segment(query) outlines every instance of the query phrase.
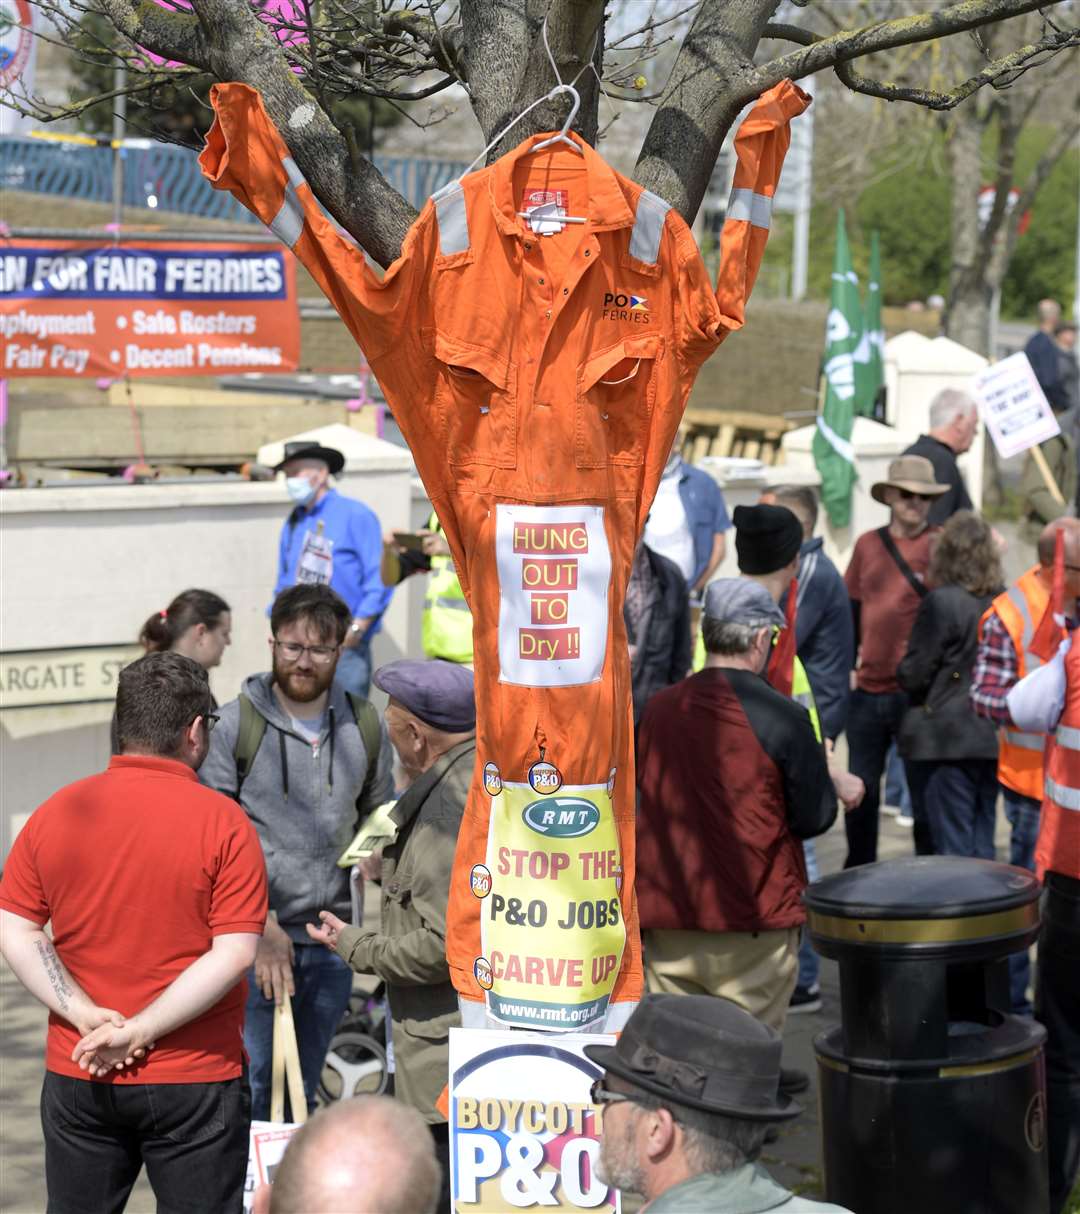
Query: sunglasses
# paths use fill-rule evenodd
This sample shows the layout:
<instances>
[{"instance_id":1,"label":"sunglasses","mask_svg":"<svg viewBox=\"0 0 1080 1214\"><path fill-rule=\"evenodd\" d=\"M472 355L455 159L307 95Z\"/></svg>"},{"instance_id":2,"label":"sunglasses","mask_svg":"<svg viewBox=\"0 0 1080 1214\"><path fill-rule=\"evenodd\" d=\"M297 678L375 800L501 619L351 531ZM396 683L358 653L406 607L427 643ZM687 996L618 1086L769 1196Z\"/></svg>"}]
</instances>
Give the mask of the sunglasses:
<instances>
[{"instance_id":1,"label":"sunglasses","mask_svg":"<svg viewBox=\"0 0 1080 1214\"><path fill-rule=\"evenodd\" d=\"M603 1076L595 1080L590 1088L590 1099L592 1104L600 1106L617 1103L638 1103L640 1099L632 1094L615 1091L605 1086Z\"/></svg>"},{"instance_id":2,"label":"sunglasses","mask_svg":"<svg viewBox=\"0 0 1080 1214\"><path fill-rule=\"evenodd\" d=\"M901 499L906 501L914 499L924 502L930 502L934 500L933 495L922 494L902 489L897 489Z\"/></svg>"}]
</instances>

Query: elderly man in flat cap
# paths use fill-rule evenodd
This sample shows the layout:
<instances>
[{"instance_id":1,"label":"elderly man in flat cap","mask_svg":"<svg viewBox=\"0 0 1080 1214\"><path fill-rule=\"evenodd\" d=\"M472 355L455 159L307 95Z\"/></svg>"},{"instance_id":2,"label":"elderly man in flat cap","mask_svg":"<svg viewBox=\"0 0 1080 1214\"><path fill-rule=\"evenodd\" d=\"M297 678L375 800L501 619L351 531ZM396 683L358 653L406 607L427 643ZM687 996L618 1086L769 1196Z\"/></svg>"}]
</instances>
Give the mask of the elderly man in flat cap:
<instances>
[{"instance_id":1,"label":"elderly man in flat cap","mask_svg":"<svg viewBox=\"0 0 1080 1214\"><path fill-rule=\"evenodd\" d=\"M806 871L801 840L821 834L832 825L838 809L825 754L805 709L769 685L762 676L772 645L774 627L785 621L765 587L744 578L714 580L706 590L702 630L707 655L705 669L651 697L643 718L638 742L637 890L648 990L674 994L705 994L730 999L780 1032L795 983Z\"/></svg>"},{"instance_id":2,"label":"elderly man in flat cap","mask_svg":"<svg viewBox=\"0 0 1080 1214\"><path fill-rule=\"evenodd\" d=\"M397 1097L421 1111L432 1131L443 1170L446 1205L449 1201L448 1125L434 1104L448 1077L448 1030L461 1021L445 955L446 914L456 842L474 765L476 712L472 671L463 665L439 660L400 660L377 670L373 682L390 697L385 716L387 730L409 782L392 815L398 827L396 838L383 849L381 925L378 929L351 927L329 911L320 912L321 926L308 925L308 934L331 949L357 972L378 975L386 984L392 1023Z\"/></svg>"},{"instance_id":3,"label":"elderly man in flat cap","mask_svg":"<svg viewBox=\"0 0 1080 1214\"><path fill-rule=\"evenodd\" d=\"M840 1206L799 1198L780 1186L757 1161L770 1126L800 1114L800 1106L777 1091L782 1042L778 1034L729 1001L698 996L647 995L632 1014L615 1046L585 1046L585 1054L605 1072L593 1085L592 1102L604 1108L598 1175L605 1183L646 1198L648 1214L719 1214L723 1211L759 1214L851 1214Z\"/></svg>"}]
</instances>

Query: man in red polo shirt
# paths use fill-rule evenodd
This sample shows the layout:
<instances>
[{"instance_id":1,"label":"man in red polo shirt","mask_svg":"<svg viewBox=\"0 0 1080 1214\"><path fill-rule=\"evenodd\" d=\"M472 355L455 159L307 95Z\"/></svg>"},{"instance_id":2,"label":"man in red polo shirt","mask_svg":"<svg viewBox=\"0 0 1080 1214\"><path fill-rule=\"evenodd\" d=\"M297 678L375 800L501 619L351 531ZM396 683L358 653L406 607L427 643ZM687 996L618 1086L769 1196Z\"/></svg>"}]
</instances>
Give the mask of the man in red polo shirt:
<instances>
[{"instance_id":1,"label":"man in red polo shirt","mask_svg":"<svg viewBox=\"0 0 1080 1214\"><path fill-rule=\"evenodd\" d=\"M121 751L105 771L62 789L36 811L15 840L0 885L1 952L21 982L50 1012L41 1106L50 1212L104 1214L121 1210L144 1162L161 1211L241 1211L246 1166L250 1100L243 1062L244 971L251 965L268 909L265 868L257 835L241 807L198 783L195 773L206 754L213 719L207 673L199 664L176 653L159 652L133 663L120 674L116 716Z\"/></svg>"}]
</instances>

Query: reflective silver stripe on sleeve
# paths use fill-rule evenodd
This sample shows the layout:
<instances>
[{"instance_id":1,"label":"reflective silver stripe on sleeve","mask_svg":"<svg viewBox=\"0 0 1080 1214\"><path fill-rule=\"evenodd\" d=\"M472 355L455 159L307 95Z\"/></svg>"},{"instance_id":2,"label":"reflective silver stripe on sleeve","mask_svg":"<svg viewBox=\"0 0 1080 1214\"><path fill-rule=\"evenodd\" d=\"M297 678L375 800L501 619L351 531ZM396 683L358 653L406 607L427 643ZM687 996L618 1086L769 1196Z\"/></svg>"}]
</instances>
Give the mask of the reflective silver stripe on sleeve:
<instances>
[{"instance_id":1,"label":"reflective silver stripe on sleeve","mask_svg":"<svg viewBox=\"0 0 1080 1214\"><path fill-rule=\"evenodd\" d=\"M648 190L643 190L638 199L636 213L629 246L629 254L638 260L648 264L656 264L658 260L660 242L667 213L671 208L670 204Z\"/></svg>"},{"instance_id":2,"label":"reflective silver stripe on sleeve","mask_svg":"<svg viewBox=\"0 0 1080 1214\"><path fill-rule=\"evenodd\" d=\"M469 608L468 603L463 599L440 596L428 601L427 605L454 610L458 610L468 612Z\"/></svg>"},{"instance_id":3,"label":"reflective silver stripe on sleeve","mask_svg":"<svg viewBox=\"0 0 1080 1214\"><path fill-rule=\"evenodd\" d=\"M289 179L285 189L282 205L278 213L271 221L269 226L273 232L287 247L292 248L300 238L304 223L303 208L298 195L296 187L306 181L292 157L285 157L282 162Z\"/></svg>"},{"instance_id":4,"label":"reflective silver stripe on sleeve","mask_svg":"<svg viewBox=\"0 0 1080 1214\"><path fill-rule=\"evenodd\" d=\"M1043 664L1042 659L1030 651L1030 646L1034 638L1035 626L1031 616L1026 598L1017 585L1013 585L1006 592L1007 596L1020 613L1022 621L1022 636L1021 640L1023 652L1019 671L1022 676L1038 668Z\"/></svg>"},{"instance_id":5,"label":"reflective silver stripe on sleeve","mask_svg":"<svg viewBox=\"0 0 1080 1214\"><path fill-rule=\"evenodd\" d=\"M1055 735L1057 743L1067 749L1080 751L1080 729L1062 725L1058 725Z\"/></svg>"},{"instance_id":6,"label":"reflective silver stripe on sleeve","mask_svg":"<svg viewBox=\"0 0 1080 1214\"><path fill-rule=\"evenodd\" d=\"M1046 782L1046 794L1058 805L1066 809L1074 811L1080 811L1080 789L1059 784L1047 775Z\"/></svg>"},{"instance_id":7,"label":"reflective silver stripe on sleeve","mask_svg":"<svg viewBox=\"0 0 1080 1214\"><path fill-rule=\"evenodd\" d=\"M1006 728L1004 734L1006 741L1017 748L1039 752L1043 752L1045 748L1045 740L1044 735L1018 731Z\"/></svg>"},{"instance_id":8,"label":"reflective silver stripe on sleeve","mask_svg":"<svg viewBox=\"0 0 1080 1214\"><path fill-rule=\"evenodd\" d=\"M463 191L459 182L453 181L432 195L439 231L440 252L445 256L466 251L470 245L466 207Z\"/></svg>"},{"instance_id":9,"label":"reflective silver stripe on sleeve","mask_svg":"<svg viewBox=\"0 0 1080 1214\"><path fill-rule=\"evenodd\" d=\"M732 188L725 219L749 222L754 227L770 229L773 199L767 195L759 194L747 188Z\"/></svg>"}]
</instances>

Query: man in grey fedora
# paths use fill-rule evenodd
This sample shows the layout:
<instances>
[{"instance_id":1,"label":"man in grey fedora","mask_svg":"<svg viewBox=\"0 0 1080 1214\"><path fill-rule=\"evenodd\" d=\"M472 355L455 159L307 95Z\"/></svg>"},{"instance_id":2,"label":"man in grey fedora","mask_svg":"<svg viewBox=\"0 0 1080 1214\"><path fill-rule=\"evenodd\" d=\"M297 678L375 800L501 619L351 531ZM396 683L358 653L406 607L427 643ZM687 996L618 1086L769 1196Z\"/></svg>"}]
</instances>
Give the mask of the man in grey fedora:
<instances>
[{"instance_id":1,"label":"man in grey fedora","mask_svg":"<svg viewBox=\"0 0 1080 1214\"><path fill-rule=\"evenodd\" d=\"M801 1106L778 1092L782 1038L732 1002L707 996L646 995L632 1014L615 1046L585 1046L585 1054L606 1073L593 1084L592 1101L604 1108L598 1175L603 1182L645 1197L644 1214L851 1214L842 1207L800 1198L781 1187L757 1161L770 1126L799 1115Z\"/></svg>"}]
</instances>

